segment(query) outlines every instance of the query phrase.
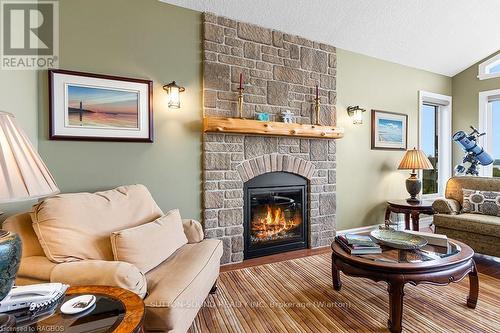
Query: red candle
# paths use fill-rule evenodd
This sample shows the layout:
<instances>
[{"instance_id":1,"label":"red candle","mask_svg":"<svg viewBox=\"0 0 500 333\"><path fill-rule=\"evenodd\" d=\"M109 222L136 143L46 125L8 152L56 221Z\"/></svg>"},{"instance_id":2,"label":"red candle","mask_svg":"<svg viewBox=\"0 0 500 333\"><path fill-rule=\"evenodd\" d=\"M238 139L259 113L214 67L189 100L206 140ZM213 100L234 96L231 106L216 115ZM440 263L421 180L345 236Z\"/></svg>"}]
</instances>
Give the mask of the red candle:
<instances>
[{"instance_id":1,"label":"red candle","mask_svg":"<svg viewBox=\"0 0 500 333\"><path fill-rule=\"evenodd\" d=\"M316 100L320 99L319 98L319 89L317 84L316 86Z\"/></svg>"},{"instance_id":2,"label":"red candle","mask_svg":"<svg viewBox=\"0 0 500 333\"><path fill-rule=\"evenodd\" d=\"M243 73L240 73L239 88L242 89L243 79Z\"/></svg>"}]
</instances>

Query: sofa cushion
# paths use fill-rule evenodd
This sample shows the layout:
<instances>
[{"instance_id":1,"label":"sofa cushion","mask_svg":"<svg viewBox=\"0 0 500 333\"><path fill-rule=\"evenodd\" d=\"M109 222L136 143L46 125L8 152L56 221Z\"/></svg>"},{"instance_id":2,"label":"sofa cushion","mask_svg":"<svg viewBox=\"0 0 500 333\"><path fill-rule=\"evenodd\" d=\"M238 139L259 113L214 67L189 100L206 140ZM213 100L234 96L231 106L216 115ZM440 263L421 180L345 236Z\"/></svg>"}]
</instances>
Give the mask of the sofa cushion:
<instances>
[{"instance_id":1,"label":"sofa cushion","mask_svg":"<svg viewBox=\"0 0 500 333\"><path fill-rule=\"evenodd\" d=\"M60 263L85 259L104 260L113 260L113 256L110 239L111 232L143 224L152 221L161 216L162 212L153 199L147 188L142 185L130 185L103 192L88 193L63 194L49 198L34 206L31 215L35 232L46 256L52 261Z\"/></svg>"},{"instance_id":2,"label":"sofa cushion","mask_svg":"<svg viewBox=\"0 0 500 333\"><path fill-rule=\"evenodd\" d=\"M111 240L112 248L115 260L120 261L128 262L134 265L144 273L146 273L160 264L182 246L188 242L185 234L182 220L180 215L179 210L175 209L168 212L163 216L152 222L131 228L111 233Z\"/></svg>"},{"instance_id":3,"label":"sofa cushion","mask_svg":"<svg viewBox=\"0 0 500 333\"><path fill-rule=\"evenodd\" d=\"M18 273L18 277L27 277L35 279L42 281L49 282L52 270L58 265L48 260L46 256L42 255L43 256L38 256L24 257L22 258Z\"/></svg>"},{"instance_id":4,"label":"sofa cushion","mask_svg":"<svg viewBox=\"0 0 500 333\"><path fill-rule=\"evenodd\" d=\"M58 282L67 284L71 286L98 285L119 287L134 292L142 298L146 295L147 289L147 282L145 276L137 267L129 263L117 261L89 260L84 260L80 261L64 263L55 265L51 273L50 282Z\"/></svg>"},{"instance_id":5,"label":"sofa cushion","mask_svg":"<svg viewBox=\"0 0 500 333\"><path fill-rule=\"evenodd\" d=\"M497 237L500 237L500 217L467 213L456 215L435 214L433 222L436 226L451 229Z\"/></svg>"},{"instance_id":6,"label":"sofa cushion","mask_svg":"<svg viewBox=\"0 0 500 333\"><path fill-rule=\"evenodd\" d=\"M10 217L5 220L2 226L3 229L13 232L17 233L21 237L22 243L22 257L41 256L45 256L44 252L33 229L32 219L29 213L22 213Z\"/></svg>"},{"instance_id":7,"label":"sofa cushion","mask_svg":"<svg viewBox=\"0 0 500 333\"><path fill-rule=\"evenodd\" d=\"M448 181L446 186L445 197L453 199L457 201L461 204L463 203L463 189L470 189L486 191L500 191L500 178L482 177L461 176L459 177L451 177Z\"/></svg>"},{"instance_id":8,"label":"sofa cushion","mask_svg":"<svg viewBox=\"0 0 500 333\"><path fill-rule=\"evenodd\" d=\"M184 245L173 255L160 265L146 274L149 294L145 299L146 311L145 330L150 331L169 331L175 328L175 332L183 332L187 331L217 278L219 273L220 259L222 255L222 241L214 239L207 239L198 243Z\"/></svg>"},{"instance_id":9,"label":"sofa cushion","mask_svg":"<svg viewBox=\"0 0 500 333\"><path fill-rule=\"evenodd\" d=\"M490 191L484 191L469 189L463 189L463 196L464 194L462 212L467 213L483 214L485 215L500 216L500 192Z\"/></svg>"}]
</instances>

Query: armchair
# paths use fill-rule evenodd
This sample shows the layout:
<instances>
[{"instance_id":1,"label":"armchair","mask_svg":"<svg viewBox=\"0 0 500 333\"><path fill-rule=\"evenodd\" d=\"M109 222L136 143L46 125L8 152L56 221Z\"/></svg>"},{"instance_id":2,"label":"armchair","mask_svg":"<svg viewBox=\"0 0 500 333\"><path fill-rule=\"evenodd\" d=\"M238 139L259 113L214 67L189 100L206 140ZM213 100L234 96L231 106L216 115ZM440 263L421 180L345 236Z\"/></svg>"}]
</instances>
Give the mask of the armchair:
<instances>
[{"instance_id":1,"label":"armchair","mask_svg":"<svg viewBox=\"0 0 500 333\"><path fill-rule=\"evenodd\" d=\"M500 216L495 216L467 213L462 213L463 195L463 189L469 189L487 191L500 191L500 179L496 178L476 177L467 176L469 177L453 177L447 182L445 198L437 199L433 204L433 208L436 213L433 217L433 222L436 233L445 234L449 237L462 241L472 247L476 252L489 255L500 256Z\"/></svg>"}]
</instances>

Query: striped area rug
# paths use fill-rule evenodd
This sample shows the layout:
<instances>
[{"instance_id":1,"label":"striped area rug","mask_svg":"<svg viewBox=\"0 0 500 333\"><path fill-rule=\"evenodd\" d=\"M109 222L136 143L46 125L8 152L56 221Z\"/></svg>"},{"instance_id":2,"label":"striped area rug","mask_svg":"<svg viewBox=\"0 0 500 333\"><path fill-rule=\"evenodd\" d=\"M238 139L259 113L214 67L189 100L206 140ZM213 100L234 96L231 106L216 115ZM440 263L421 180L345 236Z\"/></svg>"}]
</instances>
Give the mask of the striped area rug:
<instances>
[{"instance_id":1,"label":"striped area rug","mask_svg":"<svg viewBox=\"0 0 500 333\"><path fill-rule=\"evenodd\" d=\"M387 332L388 306L388 296L385 283L342 275L343 286L340 292L333 291L331 280L331 259L329 254L319 255L221 273L217 294L209 296L204 307L200 311L189 331L190 333L211 332L311 332ZM468 294L468 278L446 286L421 285L417 286L405 285L403 332L500 332L500 281L492 277L480 274L480 291L478 304L475 310L466 307L466 298Z\"/></svg>"}]
</instances>

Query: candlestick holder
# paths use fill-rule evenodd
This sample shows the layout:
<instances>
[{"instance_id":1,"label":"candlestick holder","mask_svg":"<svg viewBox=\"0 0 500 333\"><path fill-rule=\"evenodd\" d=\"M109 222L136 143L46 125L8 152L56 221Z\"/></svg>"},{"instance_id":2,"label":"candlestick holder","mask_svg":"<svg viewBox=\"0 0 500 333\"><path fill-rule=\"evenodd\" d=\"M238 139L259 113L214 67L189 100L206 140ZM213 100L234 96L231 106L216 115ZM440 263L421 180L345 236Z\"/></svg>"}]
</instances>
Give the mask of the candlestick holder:
<instances>
[{"instance_id":1,"label":"candlestick holder","mask_svg":"<svg viewBox=\"0 0 500 333\"><path fill-rule=\"evenodd\" d=\"M319 96L314 99L315 101L314 109L315 113L315 125L321 125L319 120L320 106L320 100Z\"/></svg>"},{"instance_id":2,"label":"candlestick holder","mask_svg":"<svg viewBox=\"0 0 500 333\"><path fill-rule=\"evenodd\" d=\"M243 94L244 88L242 87L238 87L240 88L237 88L239 92L238 93L238 117L242 119L243 119Z\"/></svg>"}]
</instances>

